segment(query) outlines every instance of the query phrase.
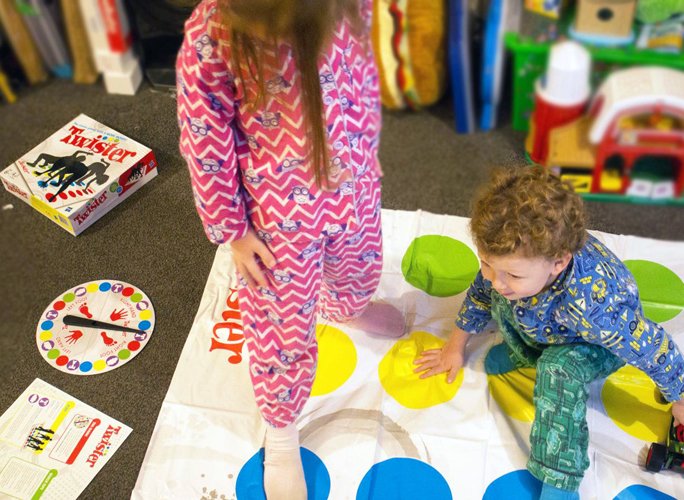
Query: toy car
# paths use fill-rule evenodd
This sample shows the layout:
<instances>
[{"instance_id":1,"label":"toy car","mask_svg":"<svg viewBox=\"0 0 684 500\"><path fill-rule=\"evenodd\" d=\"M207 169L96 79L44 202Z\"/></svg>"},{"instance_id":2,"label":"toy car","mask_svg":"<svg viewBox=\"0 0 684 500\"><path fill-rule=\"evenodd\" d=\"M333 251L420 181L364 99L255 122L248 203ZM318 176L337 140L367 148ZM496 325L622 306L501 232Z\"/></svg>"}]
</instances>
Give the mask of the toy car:
<instances>
[{"instance_id":1,"label":"toy car","mask_svg":"<svg viewBox=\"0 0 684 500\"><path fill-rule=\"evenodd\" d=\"M682 424L675 426L672 418L666 444L656 443L652 443L649 449L646 461L646 469L653 472L659 472L664 469L673 469L684 473L684 425Z\"/></svg>"}]
</instances>

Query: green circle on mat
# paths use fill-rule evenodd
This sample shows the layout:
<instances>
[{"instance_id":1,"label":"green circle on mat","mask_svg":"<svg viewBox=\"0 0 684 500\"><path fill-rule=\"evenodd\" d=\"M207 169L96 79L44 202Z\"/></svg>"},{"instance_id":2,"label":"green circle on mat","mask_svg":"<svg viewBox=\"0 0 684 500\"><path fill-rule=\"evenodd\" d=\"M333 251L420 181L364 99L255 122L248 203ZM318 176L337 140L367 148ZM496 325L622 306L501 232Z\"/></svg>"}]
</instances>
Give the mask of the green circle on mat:
<instances>
[{"instance_id":1,"label":"green circle on mat","mask_svg":"<svg viewBox=\"0 0 684 500\"><path fill-rule=\"evenodd\" d=\"M128 349L123 349L119 351L118 354L119 359L124 360L128 359L130 357L131 353Z\"/></svg>"},{"instance_id":2,"label":"green circle on mat","mask_svg":"<svg viewBox=\"0 0 684 500\"><path fill-rule=\"evenodd\" d=\"M136 303L142 300L143 296L139 293L135 293L130 297L130 301Z\"/></svg>"},{"instance_id":3,"label":"green circle on mat","mask_svg":"<svg viewBox=\"0 0 684 500\"><path fill-rule=\"evenodd\" d=\"M401 266L402 272L407 282L433 296L442 297L452 296L462 292L468 288L472 282L479 269L479 262L475 254L467 245L450 237L439 235L424 235L413 240L403 257Z\"/></svg>"},{"instance_id":4,"label":"green circle on mat","mask_svg":"<svg viewBox=\"0 0 684 500\"><path fill-rule=\"evenodd\" d=\"M48 351L47 356L48 359L55 359L60 356L60 351L57 349L52 349Z\"/></svg>"},{"instance_id":5,"label":"green circle on mat","mask_svg":"<svg viewBox=\"0 0 684 500\"><path fill-rule=\"evenodd\" d=\"M67 303L72 302L75 298L75 294L70 292L63 296L63 301Z\"/></svg>"},{"instance_id":6,"label":"green circle on mat","mask_svg":"<svg viewBox=\"0 0 684 500\"><path fill-rule=\"evenodd\" d=\"M678 315L684 307L684 283L680 277L665 266L651 261L641 260L625 260L625 264L635 277L644 311L646 317L656 322L663 322L672 319Z\"/></svg>"}]
</instances>

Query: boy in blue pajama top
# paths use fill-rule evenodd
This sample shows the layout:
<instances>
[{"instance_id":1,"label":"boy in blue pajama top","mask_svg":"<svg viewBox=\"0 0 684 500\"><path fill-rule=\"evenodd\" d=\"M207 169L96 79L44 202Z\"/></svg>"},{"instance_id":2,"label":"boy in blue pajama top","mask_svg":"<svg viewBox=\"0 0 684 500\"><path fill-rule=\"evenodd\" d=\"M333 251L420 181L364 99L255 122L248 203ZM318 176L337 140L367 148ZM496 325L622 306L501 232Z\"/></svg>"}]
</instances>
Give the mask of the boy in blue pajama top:
<instances>
[{"instance_id":1,"label":"boy in blue pajama top","mask_svg":"<svg viewBox=\"0 0 684 500\"><path fill-rule=\"evenodd\" d=\"M634 278L624 264L598 240L586 233L583 201L557 178L540 169L526 168L498 172L476 199L470 226L482 265L457 316L454 332L443 348L423 352L415 361L422 378L445 372L450 383L464 364L466 344L471 334L479 334L491 319L496 320L505 342L492 348L484 359L487 374L502 374L517 368L534 366L537 373L534 392L535 416L530 435L531 453L528 463L528 470L543 483L541 500L579 499L577 491L589 462L586 406L589 382L605 377L627 363L643 371L654 381L664 398L673 403L672 412L676 423L684 422L684 360L677 346L661 326L645 318Z\"/></svg>"},{"instance_id":2,"label":"boy in blue pajama top","mask_svg":"<svg viewBox=\"0 0 684 500\"><path fill-rule=\"evenodd\" d=\"M511 303L513 313L526 342L537 344L533 349L546 345L585 343L600 345L625 362L645 372L656 384L665 398L675 402L684 391L684 362L676 345L661 326L644 317L636 284L630 272L615 255L593 236L588 236L585 244L573 257L569 264L548 289L535 296L519 299ZM480 333L492 318L492 284L478 272L456 320L456 325L469 333ZM510 362L515 363L519 360L515 356Z\"/></svg>"}]
</instances>

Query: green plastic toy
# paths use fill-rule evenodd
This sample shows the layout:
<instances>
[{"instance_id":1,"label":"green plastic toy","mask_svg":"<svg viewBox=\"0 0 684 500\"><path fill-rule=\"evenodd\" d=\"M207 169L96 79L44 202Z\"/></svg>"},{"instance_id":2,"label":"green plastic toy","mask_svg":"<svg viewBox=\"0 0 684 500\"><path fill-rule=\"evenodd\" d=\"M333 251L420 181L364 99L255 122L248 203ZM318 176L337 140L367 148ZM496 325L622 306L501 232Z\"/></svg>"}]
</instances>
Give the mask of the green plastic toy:
<instances>
[{"instance_id":1,"label":"green plastic toy","mask_svg":"<svg viewBox=\"0 0 684 500\"><path fill-rule=\"evenodd\" d=\"M640 0L637 7L636 18L643 23L656 23L667 19L673 15L681 13L684 13L684 0Z\"/></svg>"}]
</instances>

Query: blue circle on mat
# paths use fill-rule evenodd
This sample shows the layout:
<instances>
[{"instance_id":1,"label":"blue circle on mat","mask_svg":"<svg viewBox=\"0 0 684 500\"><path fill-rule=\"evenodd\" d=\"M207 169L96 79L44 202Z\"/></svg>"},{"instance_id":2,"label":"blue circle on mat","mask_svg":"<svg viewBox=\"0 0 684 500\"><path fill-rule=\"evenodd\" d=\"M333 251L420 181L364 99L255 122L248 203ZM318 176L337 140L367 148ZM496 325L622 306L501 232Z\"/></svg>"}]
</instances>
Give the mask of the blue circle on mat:
<instances>
[{"instance_id":1,"label":"blue circle on mat","mask_svg":"<svg viewBox=\"0 0 684 500\"><path fill-rule=\"evenodd\" d=\"M79 368L81 372L85 373L89 372L92 368L92 363L88 361L82 363L81 364Z\"/></svg>"},{"instance_id":2,"label":"blue circle on mat","mask_svg":"<svg viewBox=\"0 0 684 500\"><path fill-rule=\"evenodd\" d=\"M141 321L138 325L138 328L141 330L145 330L149 329L151 325L150 321L144 320L145 321Z\"/></svg>"},{"instance_id":3,"label":"blue circle on mat","mask_svg":"<svg viewBox=\"0 0 684 500\"><path fill-rule=\"evenodd\" d=\"M624 489L614 497L614 500L675 500L677 499L660 491L644 485L631 485Z\"/></svg>"},{"instance_id":4,"label":"blue circle on mat","mask_svg":"<svg viewBox=\"0 0 684 500\"><path fill-rule=\"evenodd\" d=\"M103 292L110 290L111 286L112 285L108 282L104 282L99 285L99 290Z\"/></svg>"},{"instance_id":5,"label":"blue circle on mat","mask_svg":"<svg viewBox=\"0 0 684 500\"><path fill-rule=\"evenodd\" d=\"M236 483L236 496L241 500L266 500L263 485L263 471L264 449L262 448L245 463L239 472ZM330 492L330 477L325 465L317 455L308 449L301 447L300 451L304 469L309 500L327 500Z\"/></svg>"},{"instance_id":6,"label":"blue circle on mat","mask_svg":"<svg viewBox=\"0 0 684 500\"><path fill-rule=\"evenodd\" d=\"M49 321L45 321L40 325L43 331L49 331L54 325L54 323L53 322L48 320Z\"/></svg>"},{"instance_id":7,"label":"blue circle on mat","mask_svg":"<svg viewBox=\"0 0 684 500\"><path fill-rule=\"evenodd\" d=\"M449 500L453 498L450 488L443 476L435 469L422 461L411 458L393 458L374 464L362 479L357 492L356 500L408 498L413 499L424 498L434 500Z\"/></svg>"},{"instance_id":8,"label":"blue circle on mat","mask_svg":"<svg viewBox=\"0 0 684 500\"><path fill-rule=\"evenodd\" d=\"M537 479L526 469L522 469L508 473L494 480L487 488L483 496L483 500L497 500L503 498L514 498L517 500L537 500L540 496L542 486L542 482Z\"/></svg>"}]
</instances>

